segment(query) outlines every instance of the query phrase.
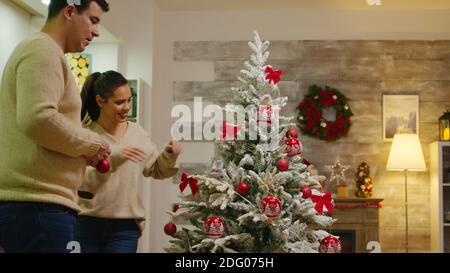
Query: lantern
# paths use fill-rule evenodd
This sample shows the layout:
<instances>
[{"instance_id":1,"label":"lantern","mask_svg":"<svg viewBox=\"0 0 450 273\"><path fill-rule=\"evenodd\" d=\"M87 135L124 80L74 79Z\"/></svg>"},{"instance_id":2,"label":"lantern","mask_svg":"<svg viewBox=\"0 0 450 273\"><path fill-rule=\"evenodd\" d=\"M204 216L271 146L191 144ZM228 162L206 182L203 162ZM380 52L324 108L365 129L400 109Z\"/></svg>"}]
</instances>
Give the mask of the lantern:
<instances>
[{"instance_id":1,"label":"lantern","mask_svg":"<svg viewBox=\"0 0 450 273\"><path fill-rule=\"evenodd\" d=\"M439 119L439 131L440 135L439 140L444 141L450 141L450 111L447 110Z\"/></svg>"}]
</instances>

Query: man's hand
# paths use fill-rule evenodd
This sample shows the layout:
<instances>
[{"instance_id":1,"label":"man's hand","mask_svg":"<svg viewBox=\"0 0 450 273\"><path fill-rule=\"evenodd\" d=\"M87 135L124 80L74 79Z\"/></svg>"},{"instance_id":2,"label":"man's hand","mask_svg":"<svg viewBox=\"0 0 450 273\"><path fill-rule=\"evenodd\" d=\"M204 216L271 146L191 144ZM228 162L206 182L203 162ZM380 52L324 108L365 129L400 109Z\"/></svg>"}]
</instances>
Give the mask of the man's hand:
<instances>
[{"instance_id":1,"label":"man's hand","mask_svg":"<svg viewBox=\"0 0 450 273\"><path fill-rule=\"evenodd\" d=\"M111 150L108 142L103 139L101 139L101 142L100 147L97 153L93 156L89 157L85 157L87 164L93 167L96 167L99 161L104 159L108 159L111 153Z\"/></svg>"},{"instance_id":2,"label":"man's hand","mask_svg":"<svg viewBox=\"0 0 450 273\"><path fill-rule=\"evenodd\" d=\"M99 161L96 155L95 155L91 157L89 157L85 156L85 158L87 165L91 166L95 168L97 165Z\"/></svg>"},{"instance_id":3,"label":"man's hand","mask_svg":"<svg viewBox=\"0 0 450 273\"><path fill-rule=\"evenodd\" d=\"M99 158L99 160L107 159L110 155L111 153L111 149L109 143L103 139L102 139L100 148L98 152Z\"/></svg>"},{"instance_id":4,"label":"man's hand","mask_svg":"<svg viewBox=\"0 0 450 273\"><path fill-rule=\"evenodd\" d=\"M173 154L177 156L182 152L182 148L181 144L177 141L175 140L171 140L167 145L165 148L165 151L169 153Z\"/></svg>"}]
</instances>

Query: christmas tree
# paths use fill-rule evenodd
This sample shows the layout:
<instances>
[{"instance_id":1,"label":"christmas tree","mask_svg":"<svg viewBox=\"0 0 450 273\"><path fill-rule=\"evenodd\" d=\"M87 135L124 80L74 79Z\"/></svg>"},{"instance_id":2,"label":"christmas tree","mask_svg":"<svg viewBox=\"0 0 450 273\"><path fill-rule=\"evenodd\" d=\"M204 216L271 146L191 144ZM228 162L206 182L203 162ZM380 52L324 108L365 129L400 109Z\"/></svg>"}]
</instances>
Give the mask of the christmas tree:
<instances>
[{"instance_id":1,"label":"christmas tree","mask_svg":"<svg viewBox=\"0 0 450 273\"><path fill-rule=\"evenodd\" d=\"M280 116L278 111L287 104L288 98L280 96L282 92L278 87L282 72L267 65L269 41L263 42L255 31L254 41L248 43L253 53L239 76L240 86L232 89L234 96L230 104L223 109L228 120L222 123L220 140L216 141L216 149L218 157L214 159L211 170L208 174L196 175L182 174L180 190L187 193L186 189L190 188L191 193L181 195L182 201L176 204L170 214L171 220L164 228L165 233L173 237L166 252L249 252L253 253L270 252L298 252L339 251L339 242L327 232L320 229L331 227L335 220L325 214L333 210L333 203L329 193L324 191L320 183L325 177L310 174L301 155L302 145L298 139L296 124L290 122L295 118ZM246 109L244 118L236 120L236 109ZM176 226L181 224L185 226L181 229Z\"/></svg>"}]
</instances>

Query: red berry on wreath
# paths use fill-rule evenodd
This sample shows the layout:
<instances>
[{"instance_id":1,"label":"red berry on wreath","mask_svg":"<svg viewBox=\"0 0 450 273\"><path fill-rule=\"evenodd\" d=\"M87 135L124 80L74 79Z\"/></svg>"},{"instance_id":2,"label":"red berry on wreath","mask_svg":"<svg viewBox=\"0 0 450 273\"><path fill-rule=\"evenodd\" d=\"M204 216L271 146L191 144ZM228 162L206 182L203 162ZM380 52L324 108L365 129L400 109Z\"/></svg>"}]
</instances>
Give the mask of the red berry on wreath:
<instances>
[{"instance_id":1,"label":"red berry on wreath","mask_svg":"<svg viewBox=\"0 0 450 273\"><path fill-rule=\"evenodd\" d=\"M242 183L239 183L236 189L236 190L240 195L245 196L247 195L250 189L250 188L249 184L245 182L240 182Z\"/></svg>"},{"instance_id":2,"label":"red berry on wreath","mask_svg":"<svg viewBox=\"0 0 450 273\"><path fill-rule=\"evenodd\" d=\"M288 161L284 159L280 159L276 164L277 169L281 172L287 171L289 168L289 163Z\"/></svg>"},{"instance_id":3,"label":"red berry on wreath","mask_svg":"<svg viewBox=\"0 0 450 273\"><path fill-rule=\"evenodd\" d=\"M168 236L172 236L176 233L177 229L176 225L173 223L171 222L169 223L164 226L164 230L165 234L170 235Z\"/></svg>"}]
</instances>

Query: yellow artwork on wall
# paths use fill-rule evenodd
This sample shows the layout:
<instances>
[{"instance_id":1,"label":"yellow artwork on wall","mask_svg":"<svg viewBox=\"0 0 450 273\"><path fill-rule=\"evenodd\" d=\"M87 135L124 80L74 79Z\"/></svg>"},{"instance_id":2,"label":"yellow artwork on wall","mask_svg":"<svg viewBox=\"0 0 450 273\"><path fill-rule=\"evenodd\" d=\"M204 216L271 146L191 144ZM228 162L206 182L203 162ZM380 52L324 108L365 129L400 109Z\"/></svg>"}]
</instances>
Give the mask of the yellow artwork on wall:
<instances>
[{"instance_id":1,"label":"yellow artwork on wall","mask_svg":"<svg viewBox=\"0 0 450 273\"><path fill-rule=\"evenodd\" d=\"M75 77L77 86L78 86L79 90L81 90L88 76L90 75L91 71L91 55L89 54L82 54L68 53L67 56L69 64L73 73Z\"/></svg>"}]
</instances>

